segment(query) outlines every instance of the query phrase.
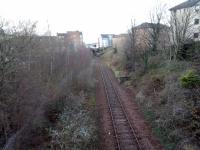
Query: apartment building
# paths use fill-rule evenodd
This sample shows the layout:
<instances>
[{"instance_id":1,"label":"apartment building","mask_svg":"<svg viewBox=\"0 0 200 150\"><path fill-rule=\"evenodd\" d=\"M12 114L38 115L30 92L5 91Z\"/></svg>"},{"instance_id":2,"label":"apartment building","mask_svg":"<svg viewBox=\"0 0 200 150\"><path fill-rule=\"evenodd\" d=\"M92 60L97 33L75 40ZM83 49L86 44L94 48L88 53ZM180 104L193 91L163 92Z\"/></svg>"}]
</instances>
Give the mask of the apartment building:
<instances>
[{"instance_id":1,"label":"apartment building","mask_svg":"<svg viewBox=\"0 0 200 150\"><path fill-rule=\"evenodd\" d=\"M178 29L181 30L177 32L183 32L183 34L186 34L186 37L195 41L200 41L200 0L188 0L178 5L173 7L170 9L172 18L173 20L175 16L177 20L175 23L183 29ZM186 33L184 33L184 28L186 25L188 29Z\"/></svg>"}]
</instances>

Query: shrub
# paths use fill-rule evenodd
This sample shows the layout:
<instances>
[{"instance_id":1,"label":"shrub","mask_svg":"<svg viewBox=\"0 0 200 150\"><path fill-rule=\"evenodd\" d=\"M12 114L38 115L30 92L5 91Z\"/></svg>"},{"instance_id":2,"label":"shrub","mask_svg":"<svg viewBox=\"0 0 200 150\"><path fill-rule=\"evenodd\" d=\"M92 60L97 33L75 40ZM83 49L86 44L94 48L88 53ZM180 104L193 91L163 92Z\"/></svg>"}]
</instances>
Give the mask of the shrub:
<instances>
[{"instance_id":1,"label":"shrub","mask_svg":"<svg viewBox=\"0 0 200 150\"><path fill-rule=\"evenodd\" d=\"M193 71L194 70L189 70L186 74L181 77L181 85L186 88L193 88L200 85L200 76Z\"/></svg>"},{"instance_id":2,"label":"shrub","mask_svg":"<svg viewBox=\"0 0 200 150\"><path fill-rule=\"evenodd\" d=\"M77 96L73 96L68 101L69 104L66 104L64 107L63 113L59 115L59 119L56 128L50 128L49 132L51 137L51 142L49 146L51 150L58 149L63 149L84 150L88 150L92 149L93 150L97 150L98 148L98 135L96 125L96 121L95 116L96 118L96 113L94 113L94 108L93 110L89 110L84 107L82 102L83 100L81 97Z\"/></svg>"}]
</instances>

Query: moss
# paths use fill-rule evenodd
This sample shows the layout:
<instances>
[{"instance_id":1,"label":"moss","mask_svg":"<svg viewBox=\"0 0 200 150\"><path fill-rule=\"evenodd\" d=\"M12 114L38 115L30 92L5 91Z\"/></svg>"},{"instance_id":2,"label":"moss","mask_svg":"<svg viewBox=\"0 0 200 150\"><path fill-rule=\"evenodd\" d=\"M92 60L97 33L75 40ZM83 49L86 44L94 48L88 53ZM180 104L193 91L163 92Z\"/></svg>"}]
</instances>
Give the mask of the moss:
<instances>
[{"instance_id":1,"label":"moss","mask_svg":"<svg viewBox=\"0 0 200 150\"><path fill-rule=\"evenodd\" d=\"M189 70L185 73L187 74L182 75L181 80L180 78L181 84L182 86L186 88L193 88L199 86L200 86L200 77L197 73L196 74L194 70Z\"/></svg>"},{"instance_id":2,"label":"moss","mask_svg":"<svg viewBox=\"0 0 200 150\"><path fill-rule=\"evenodd\" d=\"M96 99L95 95L92 95L89 100L88 103L89 106L91 107L95 107L96 105Z\"/></svg>"}]
</instances>

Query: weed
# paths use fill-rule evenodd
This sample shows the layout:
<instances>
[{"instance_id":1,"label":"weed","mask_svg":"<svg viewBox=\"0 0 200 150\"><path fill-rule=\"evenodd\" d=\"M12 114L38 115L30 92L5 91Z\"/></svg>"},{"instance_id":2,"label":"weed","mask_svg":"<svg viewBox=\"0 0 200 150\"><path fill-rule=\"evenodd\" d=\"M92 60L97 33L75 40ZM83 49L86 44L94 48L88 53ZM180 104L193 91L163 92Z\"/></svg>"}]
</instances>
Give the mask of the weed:
<instances>
[{"instance_id":1,"label":"weed","mask_svg":"<svg viewBox=\"0 0 200 150\"><path fill-rule=\"evenodd\" d=\"M192 88L196 87L200 85L200 76L193 71L195 70L189 70L186 72L187 73L183 75L180 80L181 80L181 85L186 88Z\"/></svg>"},{"instance_id":2,"label":"weed","mask_svg":"<svg viewBox=\"0 0 200 150\"><path fill-rule=\"evenodd\" d=\"M67 105L66 104L63 112L59 117L57 128L53 129L49 131L51 135L52 139L50 147L52 148L50 149L70 149L79 150L92 149L96 150L97 149L98 137L95 118L96 117L93 112L93 111L86 110L85 107L83 107L81 103L79 105L75 104L73 104L75 100L79 99L81 98L76 97L75 99L70 101L71 105L73 105L73 107ZM95 101L94 97L90 101L92 104L96 102Z\"/></svg>"},{"instance_id":3,"label":"weed","mask_svg":"<svg viewBox=\"0 0 200 150\"><path fill-rule=\"evenodd\" d=\"M156 120L156 116L155 112L151 110L147 110L143 108L143 113L145 118L150 124L154 133L159 139L161 143L165 148L167 150L172 150L174 149L176 145L174 140L170 138L169 133L172 131L168 128L165 128L160 126L155 122Z\"/></svg>"}]
</instances>

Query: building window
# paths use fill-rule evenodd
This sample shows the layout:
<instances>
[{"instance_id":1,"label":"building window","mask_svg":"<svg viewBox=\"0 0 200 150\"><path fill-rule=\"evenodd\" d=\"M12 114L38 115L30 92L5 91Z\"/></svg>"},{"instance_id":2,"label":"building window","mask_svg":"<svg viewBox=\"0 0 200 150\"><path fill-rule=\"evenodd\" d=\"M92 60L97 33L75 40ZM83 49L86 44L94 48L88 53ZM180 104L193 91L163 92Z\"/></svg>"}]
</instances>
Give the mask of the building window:
<instances>
[{"instance_id":1,"label":"building window","mask_svg":"<svg viewBox=\"0 0 200 150\"><path fill-rule=\"evenodd\" d=\"M199 37L199 33L194 33L194 38L198 38Z\"/></svg>"},{"instance_id":2,"label":"building window","mask_svg":"<svg viewBox=\"0 0 200 150\"><path fill-rule=\"evenodd\" d=\"M194 23L195 25L199 24L199 19L195 19Z\"/></svg>"},{"instance_id":3,"label":"building window","mask_svg":"<svg viewBox=\"0 0 200 150\"><path fill-rule=\"evenodd\" d=\"M200 5L196 5L198 6L195 6L195 11L198 13L200 9Z\"/></svg>"}]
</instances>

